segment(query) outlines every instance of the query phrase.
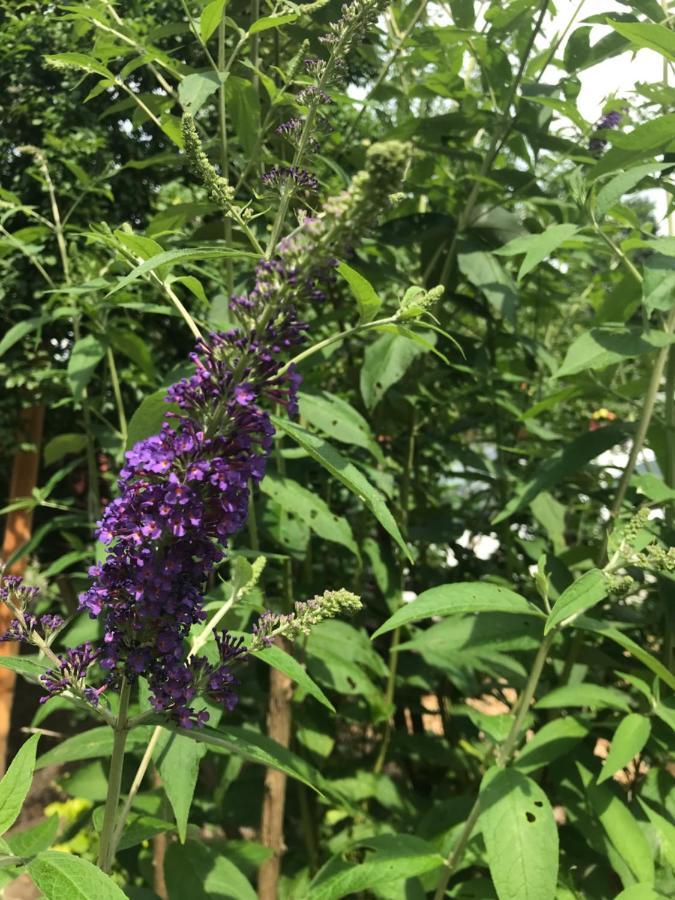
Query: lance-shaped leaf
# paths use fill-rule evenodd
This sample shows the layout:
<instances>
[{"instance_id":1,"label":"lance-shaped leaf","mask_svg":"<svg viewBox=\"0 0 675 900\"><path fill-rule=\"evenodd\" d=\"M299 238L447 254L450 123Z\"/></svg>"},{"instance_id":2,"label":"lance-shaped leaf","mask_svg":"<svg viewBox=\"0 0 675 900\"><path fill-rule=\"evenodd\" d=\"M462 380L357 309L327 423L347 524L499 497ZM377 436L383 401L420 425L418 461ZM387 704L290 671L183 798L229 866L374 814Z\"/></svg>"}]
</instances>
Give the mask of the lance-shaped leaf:
<instances>
[{"instance_id":1,"label":"lance-shaped leaf","mask_svg":"<svg viewBox=\"0 0 675 900\"><path fill-rule=\"evenodd\" d=\"M480 823L486 847L490 872L499 900L551 900L555 897L558 867L558 833L551 806L546 795L536 782L516 770L493 767L484 776L480 791Z\"/></svg>"},{"instance_id":2,"label":"lance-shaped leaf","mask_svg":"<svg viewBox=\"0 0 675 900\"><path fill-rule=\"evenodd\" d=\"M412 561L410 552L404 541L397 524L386 504L382 495L366 478L359 469L326 441L314 435L292 422L276 417L271 417L276 429L284 432L301 446L317 461L359 498L396 542L408 558Z\"/></svg>"},{"instance_id":3,"label":"lance-shaped leaf","mask_svg":"<svg viewBox=\"0 0 675 900\"><path fill-rule=\"evenodd\" d=\"M525 254L517 276L519 281L542 261L552 254L567 240L574 236L579 230L577 226L570 224L557 224L549 227L541 233L522 236L517 237L501 248L494 252L499 255L510 256Z\"/></svg>"},{"instance_id":4,"label":"lance-shaped leaf","mask_svg":"<svg viewBox=\"0 0 675 900\"><path fill-rule=\"evenodd\" d=\"M23 744L0 782L0 834L4 834L15 822L20 812L31 785L35 766L37 743L40 735L34 734Z\"/></svg>"},{"instance_id":5,"label":"lance-shaped leaf","mask_svg":"<svg viewBox=\"0 0 675 900\"><path fill-rule=\"evenodd\" d=\"M248 729L233 727L215 729L207 726L192 730L182 729L168 722L164 724L167 729L206 744L214 751L237 755L249 761L279 770L289 776L306 784L318 792L322 791L322 778L314 768L292 752L267 736Z\"/></svg>"},{"instance_id":6,"label":"lance-shaped leaf","mask_svg":"<svg viewBox=\"0 0 675 900\"><path fill-rule=\"evenodd\" d=\"M367 323L373 320L379 309L382 305L382 301L375 290L366 278L346 263L340 262L336 269L337 273L347 282L356 301L360 323Z\"/></svg>"},{"instance_id":7,"label":"lance-shaped leaf","mask_svg":"<svg viewBox=\"0 0 675 900\"><path fill-rule=\"evenodd\" d=\"M89 861L71 854L57 851L46 851L38 856L28 864L28 872L46 900L98 900L126 900L126 895L112 879Z\"/></svg>"},{"instance_id":8,"label":"lance-shaped leaf","mask_svg":"<svg viewBox=\"0 0 675 900\"><path fill-rule=\"evenodd\" d=\"M296 659L275 644L260 651L256 651L251 654L272 667L277 669L285 674L290 678L301 688L333 712L335 712L334 706L318 685L313 680L302 665Z\"/></svg>"},{"instance_id":9,"label":"lance-shaped leaf","mask_svg":"<svg viewBox=\"0 0 675 900\"><path fill-rule=\"evenodd\" d=\"M309 886L308 895L314 900L335 900L361 892L387 885L394 881L407 879L437 868L443 863L443 859L436 849L416 836L388 834L361 840L351 846L351 850L363 848L369 851L363 860L357 864L345 862L343 852L336 855L319 871Z\"/></svg>"},{"instance_id":10,"label":"lance-shaped leaf","mask_svg":"<svg viewBox=\"0 0 675 900\"><path fill-rule=\"evenodd\" d=\"M538 608L521 596L506 588L484 582L467 582L439 586L424 592L411 602L406 604L399 609L373 633L373 638L404 625L432 617L486 612L499 613L527 614L544 618L543 614Z\"/></svg>"},{"instance_id":11,"label":"lance-shaped leaf","mask_svg":"<svg viewBox=\"0 0 675 900\"><path fill-rule=\"evenodd\" d=\"M594 606L606 597L608 589L606 578L599 569L590 569L563 592L555 603L548 617L545 627L545 634L572 616L576 615Z\"/></svg>"},{"instance_id":12,"label":"lance-shaped leaf","mask_svg":"<svg viewBox=\"0 0 675 900\"><path fill-rule=\"evenodd\" d=\"M628 765L643 748L649 738L651 731L651 723L647 717L636 713L631 713L622 720L613 735L609 751L604 763L602 771L597 780L598 785L610 778L621 769Z\"/></svg>"}]
</instances>

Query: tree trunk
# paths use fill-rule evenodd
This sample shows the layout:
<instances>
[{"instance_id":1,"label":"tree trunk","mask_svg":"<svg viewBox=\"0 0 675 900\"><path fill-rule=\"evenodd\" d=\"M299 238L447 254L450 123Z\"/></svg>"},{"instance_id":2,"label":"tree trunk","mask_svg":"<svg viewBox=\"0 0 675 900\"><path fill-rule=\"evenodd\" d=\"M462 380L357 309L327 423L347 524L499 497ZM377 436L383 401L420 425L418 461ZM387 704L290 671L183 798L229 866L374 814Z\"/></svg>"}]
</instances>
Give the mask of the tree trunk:
<instances>
[{"instance_id":1,"label":"tree trunk","mask_svg":"<svg viewBox=\"0 0 675 900\"><path fill-rule=\"evenodd\" d=\"M35 450L18 450L14 456L10 484L9 503L21 497L30 496L37 483L44 417L44 406L35 406L22 411L19 441L34 445ZM8 669L0 668L0 776L6 770L8 741L14 695L15 673ZM8 513L2 547L2 560L7 560L31 538L33 515L31 510L17 510ZM0 635L6 632L11 620L9 609L3 603L0 607ZM0 655L9 656L18 654L18 644L14 642L0 642ZM27 563L25 556L10 567L11 574L23 574Z\"/></svg>"},{"instance_id":2,"label":"tree trunk","mask_svg":"<svg viewBox=\"0 0 675 900\"><path fill-rule=\"evenodd\" d=\"M263 845L273 851L272 856L261 865L258 878L258 900L277 900L281 858L286 848L284 841L284 813L286 794L287 778L284 773L271 768L266 770L265 781L265 790L260 829L260 838ZM270 672L270 689L267 716L267 732L269 736L287 749L290 743L292 718L291 703L293 690L291 680L284 674L273 668Z\"/></svg>"}]
</instances>

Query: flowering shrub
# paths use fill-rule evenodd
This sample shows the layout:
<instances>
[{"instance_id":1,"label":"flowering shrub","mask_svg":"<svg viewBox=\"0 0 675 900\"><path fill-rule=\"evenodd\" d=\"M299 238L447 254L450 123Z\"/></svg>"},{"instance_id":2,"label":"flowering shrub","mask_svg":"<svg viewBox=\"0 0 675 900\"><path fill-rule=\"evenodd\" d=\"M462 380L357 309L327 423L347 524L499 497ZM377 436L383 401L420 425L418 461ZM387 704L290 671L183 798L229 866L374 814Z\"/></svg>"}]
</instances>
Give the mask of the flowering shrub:
<instances>
[{"instance_id":1,"label":"flowering shrub","mask_svg":"<svg viewBox=\"0 0 675 900\"><path fill-rule=\"evenodd\" d=\"M7 457L5 566L0 575L0 672L18 675L8 770L0 783L0 889L21 876L47 897L335 900L342 897L651 900L673 895L672 801L668 768L673 726L675 435L674 285L668 168L674 140L669 79L603 97L604 107L588 113L587 82L636 49L672 58L672 21L665 6L645 2L581 22L578 7L560 24L549 3L273 2L153 0L138 6L97 0L89 4L5 4L0 258L4 299L0 368L12 392L0 400L0 451Z\"/></svg>"}]
</instances>

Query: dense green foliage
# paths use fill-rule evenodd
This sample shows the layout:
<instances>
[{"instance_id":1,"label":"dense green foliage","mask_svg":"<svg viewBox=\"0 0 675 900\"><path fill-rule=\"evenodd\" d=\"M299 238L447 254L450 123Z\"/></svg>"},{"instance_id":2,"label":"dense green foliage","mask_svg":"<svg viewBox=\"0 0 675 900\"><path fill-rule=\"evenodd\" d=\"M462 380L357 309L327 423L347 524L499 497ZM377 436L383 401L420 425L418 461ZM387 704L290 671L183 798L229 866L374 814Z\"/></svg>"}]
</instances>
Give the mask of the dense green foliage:
<instances>
[{"instance_id":1,"label":"dense green foliage","mask_svg":"<svg viewBox=\"0 0 675 900\"><path fill-rule=\"evenodd\" d=\"M675 238L638 191L659 188L671 209L675 88L640 84L631 96L609 98L605 112L621 112L619 128L599 132L577 109L581 73L627 50L648 47L675 63L671 15L655 0L637 0L601 17L608 34L590 45L590 21L573 21L566 42L551 34L548 0L395 2L347 56L343 86L332 90L310 167L321 183L313 211L347 187L375 141L405 141L410 152L404 183L391 185L392 205L341 264L326 301L300 311L319 350L303 359L299 419L278 418L274 459L208 597L211 612L235 598L224 624L245 632L265 608L280 612L324 590L345 588L363 599L360 613L324 622L295 644L263 651L242 668L239 706L212 719L200 740L162 729L151 770L134 800L110 878L95 867L113 733L59 697L38 708L32 724L72 734L67 740L39 739L38 766L59 765L60 823L54 817L4 836L0 864L3 885L25 868L48 900L156 896L157 834L169 836L163 868L170 900L254 897L258 867L270 854L259 834L266 765L288 774L279 898L498 898L502 900L650 900L675 893L675 792L668 757L674 723L675 356ZM249 287L255 258L240 222L224 216L185 160L180 115L191 112L210 158L236 188L236 203L253 211L246 228L265 246L280 200L260 184L263 170L292 161L294 148L274 129L300 111L292 93L308 79L301 60L327 53L320 39L340 15L341 3L145 0L44 3L2 2L0 181L0 372L8 388L0 402L0 472L10 472L19 410L39 402L47 407L40 483L33 496L12 504L34 509L34 536L23 549L44 610L74 616L54 649L98 638L98 623L75 611L91 563L101 555L92 532L102 504L112 498L125 449L159 429L166 387L184 375L193 336L175 306L177 297L204 331L229 327L228 297ZM12 828L30 786L37 737L29 738L0 787L0 831ZM294 683L288 747L267 736L270 667L286 672ZM145 724L129 733L121 790L128 791L153 729ZM445 287L430 314L403 322L397 311L437 285ZM264 554L267 563L258 583L244 592L234 566ZM6 663L35 682L45 664L25 656Z\"/></svg>"}]
</instances>

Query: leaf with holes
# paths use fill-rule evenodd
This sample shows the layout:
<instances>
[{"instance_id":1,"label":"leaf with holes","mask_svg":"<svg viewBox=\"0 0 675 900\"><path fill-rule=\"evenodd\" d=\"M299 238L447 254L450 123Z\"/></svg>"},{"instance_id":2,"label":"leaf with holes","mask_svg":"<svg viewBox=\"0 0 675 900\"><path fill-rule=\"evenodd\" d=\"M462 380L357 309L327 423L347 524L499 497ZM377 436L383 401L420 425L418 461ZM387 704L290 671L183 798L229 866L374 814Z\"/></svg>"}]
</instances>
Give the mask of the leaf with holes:
<instances>
[{"instance_id":1,"label":"leaf with holes","mask_svg":"<svg viewBox=\"0 0 675 900\"><path fill-rule=\"evenodd\" d=\"M483 778L480 790L480 823L486 847L489 869L499 900L551 900L555 897L558 867L558 833L551 806L546 795L536 782L516 770L491 767Z\"/></svg>"}]
</instances>

